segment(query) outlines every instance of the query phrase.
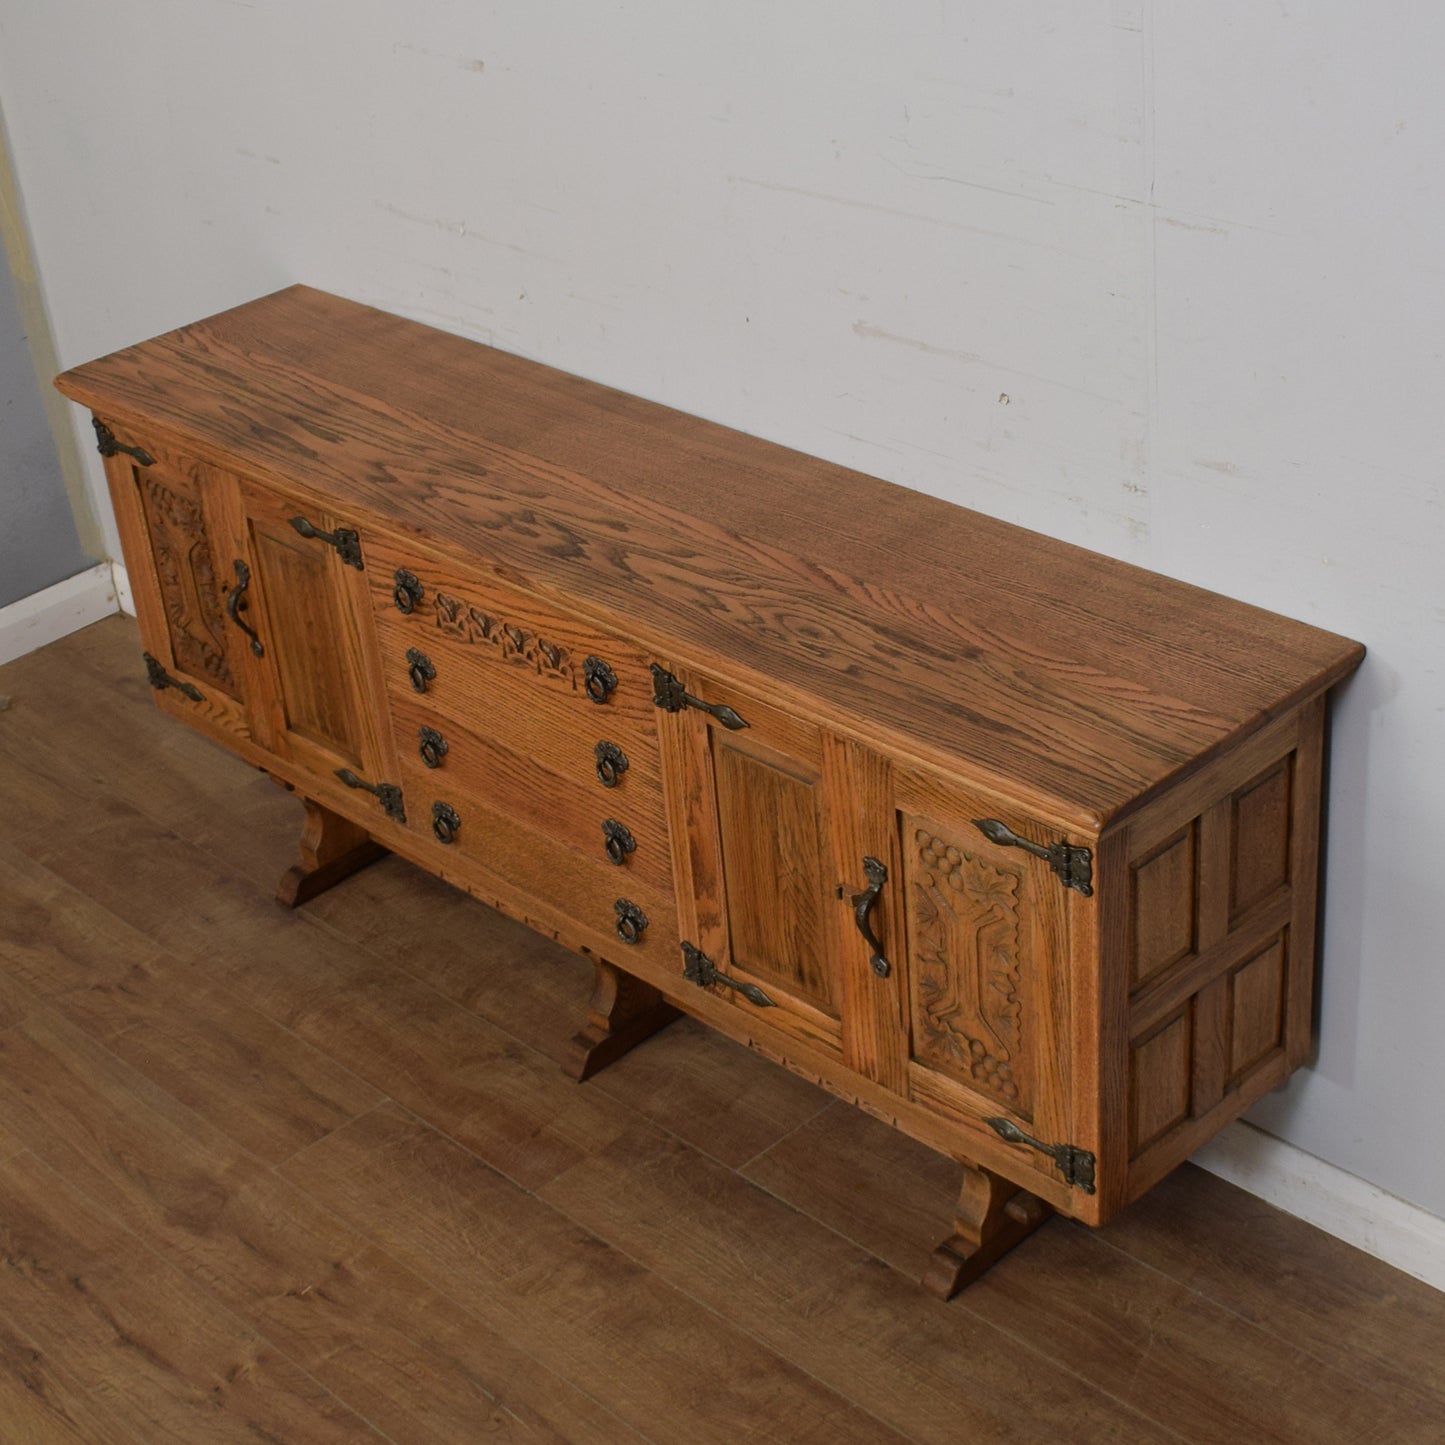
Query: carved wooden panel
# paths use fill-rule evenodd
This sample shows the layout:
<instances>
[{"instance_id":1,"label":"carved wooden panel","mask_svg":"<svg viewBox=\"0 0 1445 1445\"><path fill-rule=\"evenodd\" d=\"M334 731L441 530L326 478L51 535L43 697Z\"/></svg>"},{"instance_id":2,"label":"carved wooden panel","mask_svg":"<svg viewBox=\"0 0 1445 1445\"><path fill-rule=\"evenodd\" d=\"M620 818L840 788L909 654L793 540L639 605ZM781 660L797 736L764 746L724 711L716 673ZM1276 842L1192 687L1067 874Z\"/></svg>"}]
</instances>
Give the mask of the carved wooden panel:
<instances>
[{"instance_id":1,"label":"carved wooden panel","mask_svg":"<svg viewBox=\"0 0 1445 1445\"><path fill-rule=\"evenodd\" d=\"M1135 988L1192 954L1196 948L1198 908L1197 887L1197 819L1131 866L1131 988Z\"/></svg>"},{"instance_id":2,"label":"carved wooden panel","mask_svg":"<svg viewBox=\"0 0 1445 1445\"><path fill-rule=\"evenodd\" d=\"M820 830L816 782L758 758L714 733L713 748L730 951L735 964L763 980L774 980L787 991L837 1018L837 988L824 946L822 858L826 856Z\"/></svg>"},{"instance_id":3,"label":"carved wooden panel","mask_svg":"<svg viewBox=\"0 0 1445 1445\"><path fill-rule=\"evenodd\" d=\"M136 468L135 473L163 603L173 660L178 669L212 685L238 701L239 691L226 650L227 641L224 599L230 581L218 571L200 502L167 486L152 472Z\"/></svg>"},{"instance_id":4,"label":"carved wooden panel","mask_svg":"<svg viewBox=\"0 0 1445 1445\"><path fill-rule=\"evenodd\" d=\"M1024 977L1026 882L1022 867L984 857L980 850L947 837L944 830L921 818L908 818L904 833L910 939L913 1058L992 1098L1022 1117L1032 1118L1033 1090L1026 1033L1030 1025Z\"/></svg>"},{"instance_id":5,"label":"carved wooden panel","mask_svg":"<svg viewBox=\"0 0 1445 1445\"><path fill-rule=\"evenodd\" d=\"M1136 1155L1158 1138L1188 1118L1190 1110L1193 1045L1193 1009L1192 1002L1131 1048L1129 1101L1130 1127L1130 1155Z\"/></svg>"},{"instance_id":6,"label":"carved wooden panel","mask_svg":"<svg viewBox=\"0 0 1445 1445\"><path fill-rule=\"evenodd\" d=\"M1287 977L1287 933L1282 933L1234 971L1230 979L1230 1077L1235 1079L1246 1073L1270 1052L1282 1045L1285 1013L1285 981Z\"/></svg>"},{"instance_id":7,"label":"carved wooden panel","mask_svg":"<svg viewBox=\"0 0 1445 1445\"><path fill-rule=\"evenodd\" d=\"M1230 916L1232 924L1252 906L1288 884L1290 866L1291 758L1286 757L1262 776L1254 779L1231 798L1231 829Z\"/></svg>"},{"instance_id":8,"label":"carved wooden panel","mask_svg":"<svg viewBox=\"0 0 1445 1445\"><path fill-rule=\"evenodd\" d=\"M540 676L549 677L575 689L582 685L577 663L567 648L514 621L493 614L454 595L438 591L435 597L435 625L443 634L493 650L503 660L530 668Z\"/></svg>"}]
</instances>

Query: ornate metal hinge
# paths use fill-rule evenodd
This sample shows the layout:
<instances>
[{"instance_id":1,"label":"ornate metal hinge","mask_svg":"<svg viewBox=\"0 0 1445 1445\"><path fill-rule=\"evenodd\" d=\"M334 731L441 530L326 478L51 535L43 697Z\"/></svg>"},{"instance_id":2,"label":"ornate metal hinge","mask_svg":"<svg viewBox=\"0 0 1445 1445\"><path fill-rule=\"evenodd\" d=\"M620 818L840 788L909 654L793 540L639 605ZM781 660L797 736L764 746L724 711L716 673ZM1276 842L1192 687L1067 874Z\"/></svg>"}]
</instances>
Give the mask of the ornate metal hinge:
<instances>
[{"instance_id":1,"label":"ornate metal hinge","mask_svg":"<svg viewBox=\"0 0 1445 1445\"><path fill-rule=\"evenodd\" d=\"M369 784L349 769L337 769L334 774L349 787L370 792L377 798L387 816L400 823L405 823L406 817L404 809L402 789L397 785L387 783Z\"/></svg>"},{"instance_id":2,"label":"ornate metal hinge","mask_svg":"<svg viewBox=\"0 0 1445 1445\"><path fill-rule=\"evenodd\" d=\"M683 941L681 947L685 961L684 978L702 987L718 984L734 990L758 1007L776 1007L774 1001L760 988L755 985L737 981L719 970L710 958L689 942Z\"/></svg>"},{"instance_id":3,"label":"ornate metal hinge","mask_svg":"<svg viewBox=\"0 0 1445 1445\"><path fill-rule=\"evenodd\" d=\"M654 662L651 669L654 681L654 704L665 711L676 712L689 708L706 712L718 720L726 729L739 730L750 726L732 708L722 705L708 703L688 693L677 677Z\"/></svg>"},{"instance_id":4,"label":"ornate metal hinge","mask_svg":"<svg viewBox=\"0 0 1445 1445\"><path fill-rule=\"evenodd\" d=\"M152 466L156 460L142 448L120 443L107 425L93 417L93 425L96 434L98 450L104 458L122 454L130 455L142 466Z\"/></svg>"},{"instance_id":5,"label":"ornate metal hinge","mask_svg":"<svg viewBox=\"0 0 1445 1445\"><path fill-rule=\"evenodd\" d=\"M1093 1153L1068 1144L1048 1144L1026 1133L1006 1117L986 1118L985 1123L1007 1141L1032 1147L1053 1159L1067 1184L1089 1194L1095 1193L1096 1158Z\"/></svg>"},{"instance_id":6,"label":"ornate metal hinge","mask_svg":"<svg viewBox=\"0 0 1445 1445\"><path fill-rule=\"evenodd\" d=\"M1062 841L1045 846L1033 842L1014 833L1002 822L996 819L974 819L974 825L991 841L1001 846L1017 847L1048 862L1052 870L1066 886L1086 896L1092 896L1092 853L1088 848L1070 845Z\"/></svg>"},{"instance_id":7,"label":"ornate metal hinge","mask_svg":"<svg viewBox=\"0 0 1445 1445\"><path fill-rule=\"evenodd\" d=\"M143 652L148 681L151 687L158 691L170 688L175 689L191 700L198 702L204 701L204 696L194 685L179 680L169 674L155 657L147 652Z\"/></svg>"},{"instance_id":8,"label":"ornate metal hinge","mask_svg":"<svg viewBox=\"0 0 1445 1445\"><path fill-rule=\"evenodd\" d=\"M344 563L358 570L364 570L359 534L354 530L346 528L338 528L331 532L321 531L302 516L289 518L289 525L303 537L319 540L334 548Z\"/></svg>"}]
</instances>

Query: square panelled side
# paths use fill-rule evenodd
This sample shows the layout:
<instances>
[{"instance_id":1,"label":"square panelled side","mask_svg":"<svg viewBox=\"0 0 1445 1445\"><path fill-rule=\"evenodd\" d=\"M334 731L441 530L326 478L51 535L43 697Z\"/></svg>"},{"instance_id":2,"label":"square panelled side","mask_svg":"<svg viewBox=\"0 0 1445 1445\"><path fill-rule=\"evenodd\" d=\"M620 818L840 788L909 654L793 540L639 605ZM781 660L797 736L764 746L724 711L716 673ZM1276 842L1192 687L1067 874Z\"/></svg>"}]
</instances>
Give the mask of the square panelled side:
<instances>
[{"instance_id":1,"label":"square panelled side","mask_svg":"<svg viewBox=\"0 0 1445 1445\"><path fill-rule=\"evenodd\" d=\"M1318 701L1267 728L1137 814L1128 825L1127 957L1130 1025L1122 1064L1127 1093L1128 1198L1136 1197L1258 1097L1280 1084L1309 1049L1318 851L1318 787L1323 711Z\"/></svg>"}]
</instances>

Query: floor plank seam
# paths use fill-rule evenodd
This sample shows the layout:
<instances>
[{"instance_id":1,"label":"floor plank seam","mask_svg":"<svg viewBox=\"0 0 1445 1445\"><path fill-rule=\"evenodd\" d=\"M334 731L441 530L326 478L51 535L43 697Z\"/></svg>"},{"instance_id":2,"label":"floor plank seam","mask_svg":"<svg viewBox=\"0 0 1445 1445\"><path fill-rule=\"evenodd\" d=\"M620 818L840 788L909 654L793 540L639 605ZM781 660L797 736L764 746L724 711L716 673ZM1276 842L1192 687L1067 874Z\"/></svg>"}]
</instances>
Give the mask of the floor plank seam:
<instances>
[{"instance_id":1,"label":"floor plank seam","mask_svg":"<svg viewBox=\"0 0 1445 1445\"><path fill-rule=\"evenodd\" d=\"M1172 1275L1108 1238L1107 1229L1091 1232L1092 1240L1164 1279L1171 1285L1192 1294L1210 1306L1236 1319L1243 1327L1274 1340L1287 1349L1295 1352L1327 1371L1340 1371L1340 1365L1317 1354L1307 1345L1279 1333L1264 1322L1252 1318L1224 1300ZM1357 1386L1383 1399L1394 1399L1391 1388L1379 1384L1368 1367L1360 1376L1350 1370L1350 1377ZM1445 1394L1425 1384L1423 1389L1440 1399L1442 1412L1445 1412ZM1372 1354L1360 1362L1367 1365L1378 1358Z\"/></svg>"},{"instance_id":2,"label":"floor plank seam","mask_svg":"<svg viewBox=\"0 0 1445 1445\"><path fill-rule=\"evenodd\" d=\"M454 1147L462 1150L485 1169L525 1193L543 1207L565 1218L554 1206L508 1176L470 1148L406 1105L390 1099L337 1127L333 1134L359 1125L371 1115L390 1105L426 1130L440 1135ZM401 1270L420 1279L468 1317L477 1319L465 1298L452 1293L446 1282L434 1278L399 1259L379 1236L367 1230L345 1225ZM561 1373L521 1345L511 1342L511 1346L547 1375L564 1383L606 1415L653 1445L659 1445L577 1381ZM273 1173L306 1196L316 1207L334 1215L330 1206L304 1183L273 1169ZM296 1152L293 1161L322 1141L318 1140ZM586 1230L589 1236L596 1238L592 1231ZM478 1318L477 1325L485 1327Z\"/></svg>"},{"instance_id":3,"label":"floor plank seam","mask_svg":"<svg viewBox=\"0 0 1445 1445\"><path fill-rule=\"evenodd\" d=\"M879 1418L877 1413L830 1385L797 1361L784 1354L740 1321L731 1318L690 1291L660 1275L636 1255L601 1235L563 1208L510 1178L511 1183L534 1199L540 1205L620 1256L657 1281L661 1286L686 1298L723 1324L738 1331L771 1355L780 1357L829 1394L844 1400L887 1429L903 1433ZM450 1142L467 1153L484 1167L504 1178L509 1178L464 1143L446 1135ZM424 1127L443 1133L422 1116L403 1106L405 1112ZM680 1140L685 1147L693 1147Z\"/></svg>"},{"instance_id":4,"label":"floor plank seam","mask_svg":"<svg viewBox=\"0 0 1445 1445\"><path fill-rule=\"evenodd\" d=\"M824 1114L837 1105L837 1100L829 1096L825 1096L823 1102L815 1112L788 1130L778 1138L743 1161L735 1165L730 1165L720 1159L715 1161L729 1168L741 1177L748 1177L745 1172L756 1162L783 1145L802 1130L815 1123Z\"/></svg>"}]
</instances>

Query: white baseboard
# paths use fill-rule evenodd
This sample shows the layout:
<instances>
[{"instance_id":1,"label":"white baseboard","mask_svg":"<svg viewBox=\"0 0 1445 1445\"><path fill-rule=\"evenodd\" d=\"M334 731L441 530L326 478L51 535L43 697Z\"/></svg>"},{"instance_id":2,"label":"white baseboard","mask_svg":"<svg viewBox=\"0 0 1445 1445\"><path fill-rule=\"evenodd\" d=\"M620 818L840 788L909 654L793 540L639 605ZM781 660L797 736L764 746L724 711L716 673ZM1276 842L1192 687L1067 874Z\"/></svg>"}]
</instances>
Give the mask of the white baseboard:
<instances>
[{"instance_id":1,"label":"white baseboard","mask_svg":"<svg viewBox=\"0 0 1445 1445\"><path fill-rule=\"evenodd\" d=\"M135 617L136 613L131 586L125 565L119 561L113 561L110 565L113 573L114 585L119 610L128 616Z\"/></svg>"},{"instance_id":2,"label":"white baseboard","mask_svg":"<svg viewBox=\"0 0 1445 1445\"><path fill-rule=\"evenodd\" d=\"M1253 1126L1240 1121L1228 1128L1192 1157L1195 1164L1440 1290L1445 1290L1445 1220Z\"/></svg>"},{"instance_id":3,"label":"white baseboard","mask_svg":"<svg viewBox=\"0 0 1445 1445\"><path fill-rule=\"evenodd\" d=\"M111 563L105 562L0 609L0 664L11 661L115 613L118 606Z\"/></svg>"}]
</instances>

